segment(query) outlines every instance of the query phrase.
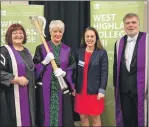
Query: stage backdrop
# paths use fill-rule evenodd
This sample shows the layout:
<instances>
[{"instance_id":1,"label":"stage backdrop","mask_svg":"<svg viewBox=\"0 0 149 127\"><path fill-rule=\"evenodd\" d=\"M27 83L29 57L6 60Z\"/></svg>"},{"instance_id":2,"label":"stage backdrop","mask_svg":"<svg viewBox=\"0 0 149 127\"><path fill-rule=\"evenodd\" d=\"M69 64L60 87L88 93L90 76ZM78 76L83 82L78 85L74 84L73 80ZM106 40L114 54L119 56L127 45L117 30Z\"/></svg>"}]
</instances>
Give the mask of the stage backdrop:
<instances>
[{"instance_id":1,"label":"stage backdrop","mask_svg":"<svg viewBox=\"0 0 149 127\"><path fill-rule=\"evenodd\" d=\"M114 45L117 39L121 37L125 34L123 30L123 18L126 13L132 12L137 13L140 17L140 24L141 30L144 30L143 26L144 22L144 2L135 1L131 2L127 1L126 2L122 1L121 2L115 1L97 1L91 1L90 8L91 6L91 13L90 18L91 22L91 26L95 27L98 30L100 38L101 39L104 46L108 53L109 63L109 70L108 85L106 93L106 99L105 110L102 116L102 121L104 126L114 126L115 124L115 107L114 96L113 79L113 69Z\"/></svg>"},{"instance_id":2,"label":"stage backdrop","mask_svg":"<svg viewBox=\"0 0 149 127\"><path fill-rule=\"evenodd\" d=\"M5 43L5 34L9 26L14 23L20 23L25 28L27 35L27 43L24 45L32 52L30 53L34 54L36 46L40 44L41 43L40 36L39 38L38 33L35 32L32 25L29 20L29 16L33 16L35 15L39 16L43 16L43 6L41 5L24 5L12 4L14 5L1 4L1 45L4 45Z\"/></svg>"}]
</instances>

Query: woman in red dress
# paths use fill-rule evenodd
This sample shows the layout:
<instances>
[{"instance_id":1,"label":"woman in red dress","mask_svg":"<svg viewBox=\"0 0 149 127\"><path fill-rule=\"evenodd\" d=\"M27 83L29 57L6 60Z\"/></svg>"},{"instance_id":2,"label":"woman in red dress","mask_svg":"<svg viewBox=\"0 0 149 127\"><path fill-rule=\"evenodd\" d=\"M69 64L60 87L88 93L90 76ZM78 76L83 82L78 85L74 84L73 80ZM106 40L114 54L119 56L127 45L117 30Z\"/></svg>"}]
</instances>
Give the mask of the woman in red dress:
<instances>
[{"instance_id":1,"label":"woman in red dress","mask_svg":"<svg viewBox=\"0 0 149 127\"><path fill-rule=\"evenodd\" d=\"M81 121L81 125L84 126L89 126L89 123L88 116L91 116L92 126L101 126L100 114L102 114L104 110L104 99L108 76L108 58L106 50L102 47L101 41L100 41L98 33L96 29L92 27L89 27L85 30L84 35L82 41L82 48L79 49L77 54L76 57L76 63L77 67L76 72L77 73L76 80L76 84L75 88L76 90L77 91L72 94L75 96L75 106L74 108L75 112L79 113L80 115Z\"/></svg>"}]
</instances>

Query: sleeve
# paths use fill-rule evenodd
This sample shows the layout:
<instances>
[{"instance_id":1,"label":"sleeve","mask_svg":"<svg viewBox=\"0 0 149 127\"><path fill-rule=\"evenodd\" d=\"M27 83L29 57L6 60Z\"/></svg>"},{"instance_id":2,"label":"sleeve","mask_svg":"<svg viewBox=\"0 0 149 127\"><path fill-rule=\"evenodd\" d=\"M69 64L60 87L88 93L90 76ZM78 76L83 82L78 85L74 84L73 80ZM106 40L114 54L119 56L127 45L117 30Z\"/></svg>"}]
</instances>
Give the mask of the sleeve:
<instances>
[{"instance_id":1,"label":"sleeve","mask_svg":"<svg viewBox=\"0 0 149 127\"><path fill-rule=\"evenodd\" d=\"M42 126L44 121L44 111L43 98L43 94L42 79L45 67L41 62L43 61L43 57L41 47L41 45L40 45L36 47L35 54L33 58L33 61L35 65L35 70L36 86L35 92L36 102L36 125L38 126Z\"/></svg>"},{"instance_id":2,"label":"sleeve","mask_svg":"<svg viewBox=\"0 0 149 127\"><path fill-rule=\"evenodd\" d=\"M34 57L33 56L33 61L35 65L35 75L36 81L41 80L43 73L46 68L46 65L43 65L41 62L43 61L43 57L41 47L41 45L40 45L36 47L36 49Z\"/></svg>"},{"instance_id":3,"label":"sleeve","mask_svg":"<svg viewBox=\"0 0 149 127\"><path fill-rule=\"evenodd\" d=\"M114 57L113 70L113 86L115 87L116 86L116 82L117 72L117 53L116 48L116 44L115 42L114 53Z\"/></svg>"},{"instance_id":4,"label":"sleeve","mask_svg":"<svg viewBox=\"0 0 149 127\"><path fill-rule=\"evenodd\" d=\"M74 56L71 50L69 56L69 61L68 68L66 70L66 79L70 85L71 90L74 90L74 87L75 85L73 81L73 73L75 66L74 68L75 64L75 61Z\"/></svg>"},{"instance_id":5,"label":"sleeve","mask_svg":"<svg viewBox=\"0 0 149 127\"><path fill-rule=\"evenodd\" d=\"M0 87L3 87L8 88L11 84L11 82L14 78L14 76L12 72L12 64L11 59L7 50L5 47L0 47L0 79L1 79L0 83Z\"/></svg>"},{"instance_id":6,"label":"sleeve","mask_svg":"<svg viewBox=\"0 0 149 127\"><path fill-rule=\"evenodd\" d=\"M41 49L41 45L40 45L36 47L35 54L33 58L33 60L34 64L38 64L42 62L40 61L43 61L42 50Z\"/></svg>"},{"instance_id":7,"label":"sleeve","mask_svg":"<svg viewBox=\"0 0 149 127\"><path fill-rule=\"evenodd\" d=\"M100 68L101 72L101 84L99 89L98 92L101 93L105 94L106 87L107 87L108 73L108 56L106 50L104 50L104 53L101 59L101 70Z\"/></svg>"}]
</instances>

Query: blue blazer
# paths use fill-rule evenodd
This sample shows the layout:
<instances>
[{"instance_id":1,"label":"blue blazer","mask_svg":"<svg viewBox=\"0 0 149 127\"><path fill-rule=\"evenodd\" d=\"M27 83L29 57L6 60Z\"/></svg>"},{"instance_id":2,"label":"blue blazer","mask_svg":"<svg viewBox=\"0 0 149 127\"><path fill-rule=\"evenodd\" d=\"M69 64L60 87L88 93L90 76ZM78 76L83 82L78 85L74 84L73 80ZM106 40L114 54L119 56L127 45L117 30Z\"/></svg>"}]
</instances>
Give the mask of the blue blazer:
<instances>
[{"instance_id":1,"label":"blue blazer","mask_svg":"<svg viewBox=\"0 0 149 127\"><path fill-rule=\"evenodd\" d=\"M87 87L87 93L90 94L105 93L106 87L107 87L108 73L108 58L106 50L102 49L103 50L95 49L93 52L91 57L90 60L88 68ZM77 53L76 56L76 86L75 86L77 94L78 93L80 93L82 89L83 84L83 80L84 62L85 52L85 48L80 48Z\"/></svg>"}]
</instances>

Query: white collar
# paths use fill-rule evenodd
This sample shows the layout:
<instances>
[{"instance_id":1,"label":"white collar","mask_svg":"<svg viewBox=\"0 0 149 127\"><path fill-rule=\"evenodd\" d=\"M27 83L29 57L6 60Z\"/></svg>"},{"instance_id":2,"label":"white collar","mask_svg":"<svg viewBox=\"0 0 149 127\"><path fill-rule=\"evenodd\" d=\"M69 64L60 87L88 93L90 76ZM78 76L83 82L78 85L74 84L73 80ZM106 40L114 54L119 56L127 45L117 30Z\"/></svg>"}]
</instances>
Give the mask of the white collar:
<instances>
[{"instance_id":1,"label":"white collar","mask_svg":"<svg viewBox=\"0 0 149 127\"><path fill-rule=\"evenodd\" d=\"M136 41L138 36L138 34L133 37L127 36L127 42L129 42Z\"/></svg>"}]
</instances>

